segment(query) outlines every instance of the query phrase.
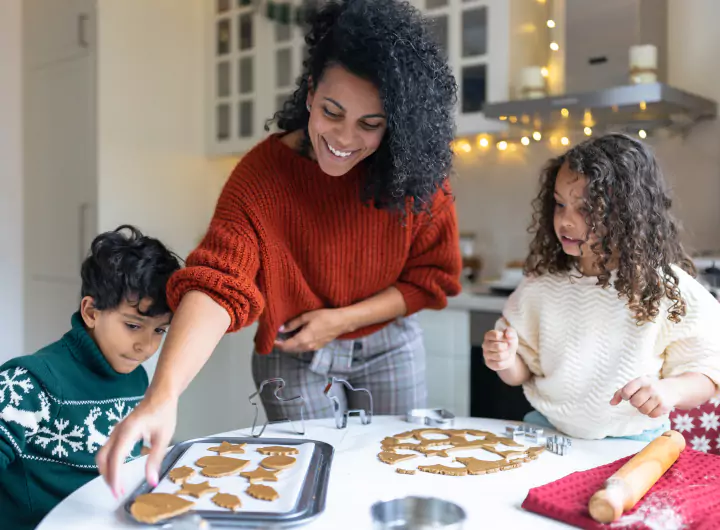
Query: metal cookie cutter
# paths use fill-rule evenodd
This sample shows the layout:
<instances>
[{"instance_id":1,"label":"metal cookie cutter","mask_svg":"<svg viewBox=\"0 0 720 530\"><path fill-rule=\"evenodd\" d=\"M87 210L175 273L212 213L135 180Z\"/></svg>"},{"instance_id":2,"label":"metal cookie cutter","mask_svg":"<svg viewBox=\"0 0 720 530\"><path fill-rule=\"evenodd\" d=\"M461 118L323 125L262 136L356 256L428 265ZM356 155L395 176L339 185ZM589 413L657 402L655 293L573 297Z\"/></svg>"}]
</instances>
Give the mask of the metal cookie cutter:
<instances>
[{"instance_id":1,"label":"metal cookie cutter","mask_svg":"<svg viewBox=\"0 0 720 530\"><path fill-rule=\"evenodd\" d=\"M546 441L543 429L534 427L527 425L521 425L517 426L506 426L506 436L516 442L524 441L537 444L544 445Z\"/></svg>"},{"instance_id":2,"label":"metal cookie cutter","mask_svg":"<svg viewBox=\"0 0 720 530\"><path fill-rule=\"evenodd\" d=\"M249 401L255 408L255 413L251 431L251 435L256 438L261 436L269 423L289 422L296 433L300 435L305 435L305 425L304 421L305 411L305 403L304 398L300 395L288 398L281 397L280 393L285 386L285 381L281 378L274 378L266 380L261 383L257 391L249 396ZM285 403L295 402L300 404L300 420L301 426L299 430L294 422L287 417L281 420L273 422L266 420L259 432L256 434L256 429L259 412L259 408L258 403L253 400L261 394L265 386L271 384L278 385L273 392L274 397L278 400L283 408Z\"/></svg>"},{"instance_id":3,"label":"metal cookie cutter","mask_svg":"<svg viewBox=\"0 0 720 530\"><path fill-rule=\"evenodd\" d=\"M444 409L437 408L435 409L411 409L406 415L406 422L421 424L433 427L441 427L448 428L453 426L455 417L454 414Z\"/></svg>"},{"instance_id":4,"label":"metal cookie cutter","mask_svg":"<svg viewBox=\"0 0 720 530\"><path fill-rule=\"evenodd\" d=\"M373 403L372 396L369 390L362 388L356 389L346 380L333 377L329 377L328 382L323 392L327 398L331 401L337 428L340 429L346 428L349 415L358 415L363 425L372 423L373 409ZM336 396L329 395L330 390L335 383L340 383L344 385L347 393L360 394L366 395L367 408L348 410L342 411L340 402Z\"/></svg>"},{"instance_id":5,"label":"metal cookie cutter","mask_svg":"<svg viewBox=\"0 0 720 530\"><path fill-rule=\"evenodd\" d=\"M572 445L572 439L563 436L555 435L548 438L546 442L546 448L550 451L556 454L563 456L569 453L570 449Z\"/></svg>"}]
</instances>

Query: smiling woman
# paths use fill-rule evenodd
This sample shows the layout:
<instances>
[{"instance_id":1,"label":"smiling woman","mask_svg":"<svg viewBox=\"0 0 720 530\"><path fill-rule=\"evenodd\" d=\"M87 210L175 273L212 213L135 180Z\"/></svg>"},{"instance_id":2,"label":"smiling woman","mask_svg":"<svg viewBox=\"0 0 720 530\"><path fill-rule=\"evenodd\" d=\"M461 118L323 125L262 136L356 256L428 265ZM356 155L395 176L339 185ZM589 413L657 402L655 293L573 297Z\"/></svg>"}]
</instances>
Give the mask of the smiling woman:
<instances>
[{"instance_id":1,"label":"smiling woman","mask_svg":"<svg viewBox=\"0 0 720 530\"><path fill-rule=\"evenodd\" d=\"M444 308L448 297L459 293L461 264L456 215L448 179L451 170L456 82L418 11L405 2L390 0L351 0L326 3L312 22L307 36L308 58L296 91L272 120L282 132L271 135L244 156L225 185L206 236L188 258L186 268L173 276L167 286L170 306L177 309L146 399L114 432L97 460L113 489L119 485L118 469L128 447L143 435L153 440L147 475L152 484L174 427L178 398L214 350L223 334L259 321L252 367L256 385L274 376L285 378L287 395L303 394L310 417L331 416L331 403L323 391L329 376L338 376L373 393L374 414L398 414L424 405L426 394L423 336L414 314L425 308ZM263 400L269 420L299 416L299 410L280 410L274 400ZM332 388L341 405L356 406L340 389Z\"/></svg>"}]
</instances>

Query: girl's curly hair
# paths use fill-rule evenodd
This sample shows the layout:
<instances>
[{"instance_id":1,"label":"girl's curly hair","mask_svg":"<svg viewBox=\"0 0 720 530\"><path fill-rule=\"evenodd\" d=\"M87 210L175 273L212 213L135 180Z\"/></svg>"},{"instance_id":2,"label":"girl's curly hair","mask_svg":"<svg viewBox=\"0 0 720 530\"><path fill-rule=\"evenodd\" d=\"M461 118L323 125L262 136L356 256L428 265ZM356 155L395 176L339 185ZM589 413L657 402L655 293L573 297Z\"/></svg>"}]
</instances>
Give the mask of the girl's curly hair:
<instances>
[{"instance_id":1,"label":"girl's curly hair","mask_svg":"<svg viewBox=\"0 0 720 530\"><path fill-rule=\"evenodd\" d=\"M671 302L667 319L678 323L686 313L686 303L680 292L678 278L670 265L677 265L695 277L695 267L680 243L677 222L670 213L671 201L661 170L650 149L640 142L624 134L610 134L583 142L562 155L549 161L540 178L540 191L533 203L533 220L529 231L534 234L525 266L525 274L534 275L570 271L576 268L576 259L564 252L554 230L555 184L560 167L567 163L570 170L587 178L586 202L588 210L586 224L599 240L591 246L599 270L598 285L607 288L610 283L609 263L618 262L617 277L614 283L620 297L626 298L638 324L653 321L658 314L661 301L665 295Z\"/></svg>"},{"instance_id":2,"label":"girl's curly hair","mask_svg":"<svg viewBox=\"0 0 720 530\"><path fill-rule=\"evenodd\" d=\"M309 114L306 105L310 78L316 85L329 65L341 65L352 73L371 82L378 88L387 118L387 130L377 151L365 160L366 176L364 199L372 201L376 207L404 211L408 200L415 212L427 211L431 198L449 176L453 157L451 146L454 134L454 106L456 102L457 85L451 71L421 14L406 1L386 0L342 0L326 3L312 18L305 39L308 46L308 56L304 63L304 70L294 93L268 123L276 122L279 129L286 131L306 130L305 146L309 148L307 133Z\"/></svg>"}]
</instances>

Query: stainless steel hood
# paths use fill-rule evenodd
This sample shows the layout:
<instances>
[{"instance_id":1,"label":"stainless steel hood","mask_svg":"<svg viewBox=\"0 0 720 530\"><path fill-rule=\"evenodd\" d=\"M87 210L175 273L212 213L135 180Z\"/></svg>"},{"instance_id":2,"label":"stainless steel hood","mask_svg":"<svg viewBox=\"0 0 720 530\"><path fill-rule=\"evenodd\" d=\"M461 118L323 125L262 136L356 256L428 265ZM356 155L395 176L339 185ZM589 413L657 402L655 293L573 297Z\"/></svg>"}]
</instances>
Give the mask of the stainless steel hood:
<instances>
[{"instance_id":1,"label":"stainless steel hood","mask_svg":"<svg viewBox=\"0 0 720 530\"><path fill-rule=\"evenodd\" d=\"M532 127L544 130L591 127L633 130L662 128L684 129L701 120L717 118L717 102L667 84L667 0L556 0L561 12L553 14L563 26L564 44L556 54L563 54L564 72L564 93L537 99L518 99L509 101L485 103L483 110L486 118L510 121L519 125L533 123ZM630 85L629 50L633 45L653 44L657 49L657 83Z\"/></svg>"}]
</instances>

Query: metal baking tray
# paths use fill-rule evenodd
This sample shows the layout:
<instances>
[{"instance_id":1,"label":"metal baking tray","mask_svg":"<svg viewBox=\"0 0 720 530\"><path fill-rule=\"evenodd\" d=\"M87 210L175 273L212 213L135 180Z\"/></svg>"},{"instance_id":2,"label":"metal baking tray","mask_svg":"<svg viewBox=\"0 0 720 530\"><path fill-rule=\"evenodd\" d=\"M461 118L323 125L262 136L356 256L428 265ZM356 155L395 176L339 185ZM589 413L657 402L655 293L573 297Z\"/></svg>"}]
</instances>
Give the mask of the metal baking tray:
<instances>
[{"instance_id":1,"label":"metal baking tray","mask_svg":"<svg viewBox=\"0 0 720 530\"><path fill-rule=\"evenodd\" d=\"M246 527L270 526L274 528L282 528L309 523L324 511L331 465L334 453L333 447L325 442L303 439L261 438L243 437L209 437L185 441L174 446L163 460L160 475L161 481L193 444L202 444L206 443L219 444L224 441L234 444L243 444L259 446L299 446L305 444L315 444L308 469L302 484L297 501L291 511L281 513L250 511L241 509L235 512L214 510L191 510L189 513L198 515L211 524L213 528L234 527ZM152 492L154 488L145 481L129 496L124 506L125 515L132 521L136 522L130 512L130 507L139 495ZM172 524L173 518L154 524L158 527ZM243 455L227 455L238 457Z\"/></svg>"}]
</instances>

